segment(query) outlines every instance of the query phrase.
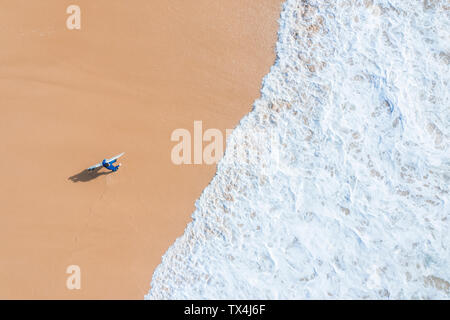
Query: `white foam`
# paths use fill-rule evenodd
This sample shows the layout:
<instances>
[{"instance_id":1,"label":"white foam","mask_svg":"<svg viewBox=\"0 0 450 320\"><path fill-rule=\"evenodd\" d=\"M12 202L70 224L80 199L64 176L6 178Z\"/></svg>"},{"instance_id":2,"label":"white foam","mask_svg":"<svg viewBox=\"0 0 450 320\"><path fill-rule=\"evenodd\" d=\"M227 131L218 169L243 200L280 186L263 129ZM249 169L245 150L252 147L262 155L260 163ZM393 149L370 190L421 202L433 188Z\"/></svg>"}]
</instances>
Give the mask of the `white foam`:
<instances>
[{"instance_id":1,"label":"white foam","mask_svg":"<svg viewBox=\"0 0 450 320\"><path fill-rule=\"evenodd\" d=\"M225 155L218 167L217 174L197 202L192 221L164 256L153 277L148 299L230 299L389 298L450 298L450 218L448 186L450 174L449 137L450 129L449 77L450 47L449 2L392 0L368 1L313 1L287 0L282 10L277 48L278 60L264 80L260 99L255 102L253 111L243 119L230 137ZM249 151L249 158L236 162L235 153L243 148Z\"/></svg>"}]
</instances>

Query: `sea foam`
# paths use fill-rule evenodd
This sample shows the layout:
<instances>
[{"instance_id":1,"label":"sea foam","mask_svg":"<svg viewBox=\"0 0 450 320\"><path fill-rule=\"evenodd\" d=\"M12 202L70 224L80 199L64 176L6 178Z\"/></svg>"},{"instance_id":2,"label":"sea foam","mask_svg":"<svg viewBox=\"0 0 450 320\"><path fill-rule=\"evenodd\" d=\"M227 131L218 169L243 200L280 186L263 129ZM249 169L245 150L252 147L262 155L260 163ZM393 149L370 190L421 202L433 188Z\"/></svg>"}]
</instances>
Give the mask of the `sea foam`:
<instances>
[{"instance_id":1,"label":"sea foam","mask_svg":"<svg viewBox=\"0 0 450 320\"><path fill-rule=\"evenodd\" d=\"M414 1L392 0L339 1L289 0L283 5L276 49L278 60L264 79L260 97L229 138L226 152L218 167L217 174L196 203L196 209L184 233L169 249L154 273L147 299L346 299L350 298L397 299L450 299L450 226L449 193L450 165L449 144L450 122L449 86L450 76L450 4L446 1Z\"/></svg>"}]
</instances>

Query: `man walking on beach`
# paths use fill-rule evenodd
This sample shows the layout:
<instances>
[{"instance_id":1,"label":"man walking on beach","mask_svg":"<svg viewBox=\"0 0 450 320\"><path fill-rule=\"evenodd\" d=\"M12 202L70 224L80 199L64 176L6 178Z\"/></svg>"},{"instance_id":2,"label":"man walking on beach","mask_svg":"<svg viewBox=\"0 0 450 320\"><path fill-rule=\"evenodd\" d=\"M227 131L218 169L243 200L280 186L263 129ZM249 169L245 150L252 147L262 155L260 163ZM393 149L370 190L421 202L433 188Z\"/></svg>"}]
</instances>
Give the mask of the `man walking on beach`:
<instances>
[{"instance_id":1,"label":"man walking on beach","mask_svg":"<svg viewBox=\"0 0 450 320\"><path fill-rule=\"evenodd\" d=\"M116 166L112 165L118 160L116 159L112 160L114 161L109 162L108 163L106 159L105 158L102 162L103 167L112 171L117 171L121 165L121 163L120 163Z\"/></svg>"}]
</instances>

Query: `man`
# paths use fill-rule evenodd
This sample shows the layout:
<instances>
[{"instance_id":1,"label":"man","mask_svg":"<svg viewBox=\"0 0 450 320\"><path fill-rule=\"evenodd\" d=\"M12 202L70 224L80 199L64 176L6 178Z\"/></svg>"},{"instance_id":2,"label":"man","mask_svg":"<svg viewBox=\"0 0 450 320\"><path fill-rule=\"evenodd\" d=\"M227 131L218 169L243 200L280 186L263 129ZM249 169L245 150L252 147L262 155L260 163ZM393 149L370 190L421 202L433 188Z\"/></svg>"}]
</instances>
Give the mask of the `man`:
<instances>
[{"instance_id":1,"label":"man","mask_svg":"<svg viewBox=\"0 0 450 320\"><path fill-rule=\"evenodd\" d=\"M121 165L121 163L120 163L116 166L112 165L118 160L116 159L108 163L106 159L105 158L102 162L103 167L112 171L117 171Z\"/></svg>"}]
</instances>

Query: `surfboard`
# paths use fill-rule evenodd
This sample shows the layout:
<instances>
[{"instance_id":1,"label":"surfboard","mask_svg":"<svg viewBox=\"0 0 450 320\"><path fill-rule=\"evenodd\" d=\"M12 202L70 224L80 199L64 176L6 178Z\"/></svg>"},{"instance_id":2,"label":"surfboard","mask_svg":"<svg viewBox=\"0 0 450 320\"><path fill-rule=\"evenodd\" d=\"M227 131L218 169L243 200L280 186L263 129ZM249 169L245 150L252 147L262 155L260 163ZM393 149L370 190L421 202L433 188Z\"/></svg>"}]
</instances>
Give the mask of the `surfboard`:
<instances>
[{"instance_id":1,"label":"surfboard","mask_svg":"<svg viewBox=\"0 0 450 320\"><path fill-rule=\"evenodd\" d=\"M119 158L125 154L125 152L122 152L122 153L115 156L109 159L106 159L107 162L110 162ZM102 165L101 161L100 163L94 165L86 169L89 171L91 171L102 166Z\"/></svg>"}]
</instances>

